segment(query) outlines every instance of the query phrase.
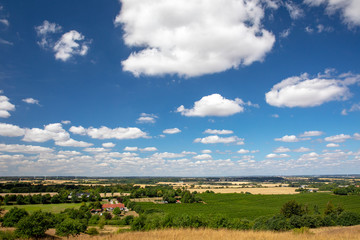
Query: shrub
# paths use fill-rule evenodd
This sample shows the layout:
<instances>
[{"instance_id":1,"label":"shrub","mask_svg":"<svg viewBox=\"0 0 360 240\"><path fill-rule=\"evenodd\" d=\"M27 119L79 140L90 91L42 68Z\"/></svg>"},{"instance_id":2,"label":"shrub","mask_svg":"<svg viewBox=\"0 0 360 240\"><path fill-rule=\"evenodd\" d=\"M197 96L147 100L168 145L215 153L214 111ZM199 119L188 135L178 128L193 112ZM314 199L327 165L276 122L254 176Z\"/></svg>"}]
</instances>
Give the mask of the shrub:
<instances>
[{"instance_id":1,"label":"shrub","mask_svg":"<svg viewBox=\"0 0 360 240\"><path fill-rule=\"evenodd\" d=\"M85 224L80 221L69 218L67 218L61 223L57 225L56 230L56 235L62 236L66 236L68 237L70 235L75 236L81 233L81 232L85 232L87 227Z\"/></svg>"},{"instance_id":2,"label":"shrub","mask_svg":"<svg viewBox=\"0 0 360 240\"><path fill-rule=\"evenodd\" d=\"M282 231L291 229L291 226L288 221L284 216L280 215L276 215L270 218L266 221L267 229L269 230Z\"/></svg>"},{"instance_id":3,"label":"shrub","mask_svg":"<svg viewBox=\"0 0 360 240\"><path fill-rule=\"evenodd\" d=\"M309 228L307 227L300 227L302 228L297 228L293 229L293 233L296 234L309 234L310 232Z\"/></svg>"},{"instance_id":4,"label":"shrub","mask_svg":"<svg viewBox=\"0 0 360 240\"><path fill-rule=\"evenodd\" d=\"M86 234L91 235L98 235L99 233L99 231L95 228L91 227L93 228L89 228L86 232Z\"/></svg>"},{"instance_id":5,"label":"shrub","mask_svg":"<svg viewBox=\"0 0 360 240\"><path fill-rule=\"evenodd\" d=\"M99 220L100 220L100 216L96 214L94 215L92 215L88 222L89 224L94 225L98 224Z\"/></svg>"},{"instance_id":6,"label":"shrub","mask_svg":"<svg viewBox=\"0 0 360 240\"><path fill-rule=\"evenodd\" d=\"M0 231L0 239L7 240L15 240L17 238L15 233L12 231Z\"/></svg>"},{"instance_id":7,"label":"shrub","mask_svg":"<svg viewBox=\"0 0 360 240\"><path fill-rule=\"evenodd\" d=\"M267 220L270 218L266 216L262 216L260 217L256 219L255 219L253 227L254 230L267 230Z\"/></svg>"},{"instance_id":8,"label":"shrub","mask_svg":"<svg viewBox=\"0 0 360 240\"><path fill-rule=\"evenodd\" d=\"M347 211L343 212L338 216L337 223L342 226L350 226L360 224L360 214L352 212L348 212Z\"/></svg>"},{"instance_id":9,"label":"shrub","mask_svg":"<svg viewBox=\"0 0 360 240\"><path fill-rule=\"evenodd\" d=\"M8 213L6 213L3 219L3 221L2 226L7 227L14 227L22 218L27 216L29 215L24 209L20 208L13 207Z\"/></svg>"},{"instance_id":10,"label":"shrub","mask_svg":"<svg viewBox=\"0 0 360 240\"><path fill-rule=\"evenodd\" d=\"M45 231L51 227L52 223L52 218L51 214L47 213L45 213L40 210L35 212L29 216L23 218L18 222L17 226L16 233L20 236L27 238L35 237L36 238L42 237L45 235Z\"/></svg>"},{"instance_id":11,"label":"shrub","mask_svg":"<svg viewBox=\"0 0 360 240\"><path fill-rule=\"evenodd\" d=\"M280 211L281 214L287 218L289 218L294 215L302 216L305 212L301 204L297 203L295 200L291 200L283 205Z\"/></svg>"}]
</instances>

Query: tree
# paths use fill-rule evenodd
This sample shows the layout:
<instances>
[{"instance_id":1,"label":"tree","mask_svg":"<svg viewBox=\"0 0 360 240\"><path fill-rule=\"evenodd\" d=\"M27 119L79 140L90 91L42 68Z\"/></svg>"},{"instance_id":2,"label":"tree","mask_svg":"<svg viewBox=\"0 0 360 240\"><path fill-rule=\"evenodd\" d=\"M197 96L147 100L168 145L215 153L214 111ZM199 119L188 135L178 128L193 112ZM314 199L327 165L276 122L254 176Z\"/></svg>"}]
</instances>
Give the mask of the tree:
<instances>
[{"instance_id":1,"label":"tree","mask_svg":"<svg viewBox=\"0 0 360 240\"><path fill-rule=\"evenodd\" d=\"M3 218L3 221L2 226L7 227L12 227L16 225L22 218L28 216L29 214L23 209L14 207L8 213L7 212Z\"/></svg>"},{"instance_id":2,"label":"tree","mask_svg":"<svg viewBox=\"0 0 360 240\"><path fill-rule=\"evenodd\" d=\"M67 218L61 223L57 225L56 230L56 235L69 237L68 236L70 235L75 236L80 234L81 233L86 231L87 227L86 225L77 220L71 219L72 218Z\"/></svg>"},{"instance_id":3,"label":"tree","mask_svg":"<svg viewBox=\"0 0 360 240\"><path fill-rule=\"evenodd\" d=\"M304 213L305 212L301 204L297 203L295 200L291 200L283 205L280 211L281 214L287 218L289 218L294 215L302 216Z\"/></svg>"},{"instance_id":4,"label":"tree","mask_svg":"<svg viewBox=\"0 0 360 240\"><path fill-rule=\"evenodd\" d=\"M50 213L45 213L40 210L35 212L29 216L23 218L18 222L16 232L20 236L28 238L33 237L37 238L42 237L45 235L45 231L51 227L52 223L52 217Z\"/></svg>"},{"instance_id":5,"label":"tree","mask_svg":"<svg viewBox=\"0 0 360 240\"><path fill-rule=\"evenodd\" d=\"M113 214L116 215L120 215L121 213L121 211L119 207L117 207L113 210Z\"/></svg>"}]
</instances>

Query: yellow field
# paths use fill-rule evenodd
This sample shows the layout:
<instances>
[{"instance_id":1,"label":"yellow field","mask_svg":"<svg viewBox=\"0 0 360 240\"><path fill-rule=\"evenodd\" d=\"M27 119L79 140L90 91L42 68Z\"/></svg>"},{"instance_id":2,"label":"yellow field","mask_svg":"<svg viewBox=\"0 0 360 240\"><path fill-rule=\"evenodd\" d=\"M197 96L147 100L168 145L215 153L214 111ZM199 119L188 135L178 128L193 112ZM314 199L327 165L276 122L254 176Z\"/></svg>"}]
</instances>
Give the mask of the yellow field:
<instances>
[{"instance_id":1,"label":"yellow field","mask_svg":"<svg viewBox=\"0 0 360 240\"><path fill-rule=\"evenodd\" d=\"M91 237L86 235L82 235L76 238L77 239L87 240L85 239L122 240L128 239L137 240L166 240L170 239L179 240L223 240L227 239L266 240L303 240L301 239L312 240L360 240L360 226L346 227L335 227L310 230L310 233L303 233L283 232L257 231L240 231L221 229L222 230L202 229L175 229L157 230L145 232L126 232L124 233L107 235ZM74 238L68 238L71 239L76 239Z\"/></svg>"},{"instance_id":2,"label":"yellow field","mask_svg":"<svg viewBox=\"0 0 360 240\"><path fill-rule=\"evenodd\" d=\"M252 194L262 194L266 195L275 194L297 194L300 192L295 192L295 188L296 190L298 188L290 187L269 187L267 188L217 188L219 189L213 188L203 188L199 189L201 188L188 189L191 191L196 191L200 193L207 191L207 190L212 191L216 193L234 193L249 192Z\"/></svg>"}]
</instances>

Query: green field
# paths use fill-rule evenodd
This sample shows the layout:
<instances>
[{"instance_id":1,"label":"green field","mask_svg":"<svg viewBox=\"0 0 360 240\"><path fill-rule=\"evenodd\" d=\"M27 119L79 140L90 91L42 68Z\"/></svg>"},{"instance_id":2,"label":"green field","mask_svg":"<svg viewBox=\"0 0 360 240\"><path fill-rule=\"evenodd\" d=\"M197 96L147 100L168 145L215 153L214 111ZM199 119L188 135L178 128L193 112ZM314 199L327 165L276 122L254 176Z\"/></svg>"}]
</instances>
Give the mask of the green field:
<instances>
[{"instance_id":1,"label":"green field","mask_svg":"<svg viewBox=\"0 0 360 240\"><path fill-rule=\"evenodd\" d=\"M205 194L198 194L206 204L201 203L185 204L168 204L138 203L144 210L151 209L158 209L167 213L181 214L198 215L203 215L208 216L220 214L232 218L245 218L251 220L255 219L260 216L271 215L279 213L282 205L288 201L293 200L303 204L308 204L309 208L312 212L314 204L318 205L320 211L322 213L328 201L330 201L337 206L340 205L346 209L344 210L360 213L360 196L353 195L351 196L346 196L334 195L327 193L316 193L287 195L260 195L234 194Z\"/></svg>"},{"instance_id":2,"label":"green field","mask_svg":"<svg viewBox=\"0 0 360 240\"><path fill-rule=\"evenodd\" d=\"M65 203L61 204L41 204L21 205L13 205L5 206L3 207L7 210L9 210L14 207L23 208L30 213L31 213L38 210L47 211L45 212L59 213L67 208L79 208L81 205L81 203Z\"/></svg>"}]
</instances>

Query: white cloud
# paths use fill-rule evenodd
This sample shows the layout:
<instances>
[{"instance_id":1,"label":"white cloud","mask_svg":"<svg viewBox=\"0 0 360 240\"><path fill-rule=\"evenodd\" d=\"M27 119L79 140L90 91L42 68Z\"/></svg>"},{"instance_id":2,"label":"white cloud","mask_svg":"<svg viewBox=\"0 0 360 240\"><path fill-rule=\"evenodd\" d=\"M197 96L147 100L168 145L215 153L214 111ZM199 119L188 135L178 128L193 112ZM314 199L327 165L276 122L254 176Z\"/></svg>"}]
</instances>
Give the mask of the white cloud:
<instances>
[{"instance_id":1,"label":"white cloud","mask_svg":"<svg viewBox=\"0 0 360 240\"><path fill-rule=\"evenodd\" d=\"M244 154L248 153L251 151L244 149L239 149L241 150L237 151L237 153Z\"/></svg>"},{"instance_id":2,"label":"white cloud","mask_svg":"<svg viewBox=\"0 0 360 240\"><path fill-rule=\"evenodd\" d=\"M325 146L327 147L339 147L339 144L331 143L330 143Z\"/></svg>"},{"instance_id":3,"label":"white cloud","mask_svg":"<svg viewBox=\"0 0 360 240\"><path fill-rule=\"evenodd\" d=\"M93 145L94 144L82 141L77 141L73 139L67 139L69 140L61 141L57 141L56 140L55 145L67 147L89 147Z\"/></svg>"},{"instance_id":4,"label":"white cloud","mask_svg":"<svg viewBox=\"0 0 360 240\"><path fill-rule=\"evenodd\" d=\"M295 149L294 148L293 152L307 152L312 150L312 149L304 147L299 147L301 148Z\"/></svg>"},{"instance_id":5,"label":"white cloud","mask_svg":"<svg viewBox=\"0 0 360 240\"><path fill-rule=\"evenodd\" d=\"M360 14L359 16L360 8L360 2L357 0L304 0L304 4L305 3L311 6L319 6L322 4L326 5L326 12L330 15L334 14L336 11L340 11L344 22L350 26L350 27L355 26L360 26Z\"/></svg>"},{"instance_id":6,"label":"white cloud","mask_svg":"<svg viewBox=\"0 0 360 240\"><path fill-rule=\"evenodd\" d=\"M286 135L280 138L275 138L275 141L288 142L297 142L301 140L301 139L298 138L294 135Z\"/></svg>"},{"instance_id":7,"label":"white cloud","mask_svg":"<svg viewBox=\"0 0 360 240\"><path fill-rule=\"evenodd\" d=\"M78 55L83 56L87 54L89 47L89 42L84 41L85 37L85 36L75 30L72 30L68 32L62 35L62 36L55 44L53 48L55 52L55 58L61 60L65 62L66 61L70 58L75 55Z\"/></svg>"},{"instance_id":8,"label":"white cloud","mask_svg":"<svg viewBox=\"0 0 360 240\"><path fill-rule=\"evenodd\" d=\"M180 154L191 155L196 155L196 152L186 151L184 151Z\"/></svg>"},{"instance_id":9,"label":"white cloud","mask_svg":"<svg viewBox=\"0 0 360 240\"><path fill-rule=\"evenodd\" d=\"M11 45L9 46L15 45L13 43L4 39L0 38L0 44Z\"/></svg>"},{"instance_id":10,"label":"white cloud","mask_svg":"<svg viewBox=\"0 0 360 240\"><path fill-rule=\"evenodd\" d=\"M28 145L10 144L0 144L0 151L7 152L23 153L28 154L35 154L44 153L53 152L53 149L48 148L39 146Z\"/></svg>"},{"instance_id":11,"label":"white cloud","mask_svg":"<svg viewBox=\"0 0 360 240\"><path fill-rule=\"evenodd\" d=\"M273 114L272 117L275 118L279 118L279 115L277 114Z\"/></svg>"},{"instance_id":12,"label":"white cloud","mask_svg":"<svg viewBox=\"0 0 360 240\"><path fill-rule=\"evenodd\" d=\"M216 135L212 135L204 138L197 138L193 141L197 143L199 142L204 144L208 144L225 143L233 143L237 142L239 144L237 145L242 145L244 140L245 139L238 138L237 136L225 137L220 137Z\"/></svg>"},{"instance_id":13,"label":"white cloud","mask_svg":"<svg viewBox=\"0 0 360 240\"><path fill-rule=\"evenodd\" d=\"M221 130L212 129L208 129L204 131L205 134L209 134L222 135L233 134L233 131L231 130L223 130L225 129Z\"/></svg>"},{"instance_id":14,"label":"white cloud","mask_svg":"<svg viewBox=\"0 0 360 240\"><path fill-rule=\"evenodd\" d=\"M304 15L304 13L302 9L297 5L291 1L287 1L285 4L285 6L287 9L289 13L291 18L293 19L297 19L303 17Z\"/></svg>"},{"instance_id":15,"label":"white cloud","mask_svg":"<svg viewBox=\"0 0 360 240\"><path fill-rule=\"evenodd\" d=\"M292 151L288 148L281 146L277 148L272 152L279 153L289 152Z\"/></svg>"},{"instance_id":16,"label":"white cloud","mask_svg":"<svg viewBox=\"0 0 360 240\"><path fill-rule=\"evenodd\" d=\"M54 45L52 38L49 37L50 34L53 34L58 33L62 31L62 27L59 25L55 23L50 23L49 21L45 20L42 25L38 26L35 27L36 32L37 34L41 39L38 43L40 46L44 48L51 47Z\"/></svg>"},{"instance_id":17,"label":"white cloud","mask_svg":"<svg viewBox=\"0 0 360 240\"><path fill-rule=\"evenodd\" d=\"M155 158L179 158L184 157L184 154L174 153L165 152L161 153L154 153L152 156Z\"/></svg>"},{"instance_id":18,"label":"white cloud","mask_svg":"<svg viewBox=\"0 0 360 240\"><path fill-rule=\"evenodd\" d=\"M63 155L69 155L72 156L79 155L82 153L75 151L59 151L58 154Z\"/></svg>"},{"instance_id":19,"label":"white cloud","mask_svg":"<svg viewBox=\"0 0 360 240\"><path fill-rule=\"evenodd\" d=\"M15 105L14 105L9 102L9 98L3 95L0 95L0 114L0 118L7 118L11 116L9 112L10 111L14 111L15 109ZM0 94L3 92L1 90Z\"/></svg>"},{"instance_id":20,"label":"white cloud","mask_svg":"<svg viewBox=\"0 0 360 240\"><path fill-rule=\"evenodd\" d=\"M123 39L126 45L130 47L138 47L143 48L137 52L132 52L128 58L122 62L123 70L131 72L136 76L143 74L148 75L176 74L189 77L225 71L231 68L236 68L240 65L249 65L256 61L261 61L272 48L276 39L272 33L264 29L261 23L265 11L258 0L250 0L245 2L241 0L230 0L225 3L221 0L207 1L180 0L176 1L159 0L154 2L145 1L121 0L121 10L114 22L116 26L122 26L124 31Z\"/></svg>"},{"instance_id":21,"label":"white cloud","mask_svg":"<svg viewBox=\"0 0 360 240\"><path fill-rule=\"evenodd\" d=\"M308 33L313 33L314 30L309 26L307 26L306 28L305 26L305 31Z\"/></svg>"},{"instance_id":22,"label":"white cloud","mask_svg":"<svg viewBox=\"0 0 360 240\"><path fill-rule=\"evenodd\" d=\"M241 99L237 98L234 100L230 100L223 97L219 94L211 94L213 95L204 96L198 101L194 102L194 107L190 109L186 109L183 105L177 108L177 112L180 112L182 115L190 117L197 116L195 117L218 116L228 116L236 114L244 111L244 107L245 103Z\"/></svg>"},{"instance_id":23,"label":"white cloud","mask_svg":"<svg viewBox=\"0 0 360 240\"><path fill-rule=\"evenodd\" d=\"M163 130L163 133L166 134L176 134L181 132L181 130L177 128L170 128L172 129L167 129Z\"/></svg>"},{"instance_id":24,"label":"white cloud","mask_svg":"<svg viewBox=\"0 0 360 240\"><path fill-rule=\"evenodd\" d=\"M106 142L108 143L103 143L102 146L108 148L112 148L116 146L117 145L111 142Z\"/></svg>"},{"instance_id":25,"label":"white cloud","mask_svg":"<svg viewBox=\"0 0 360 240\"><path fill-rule=\"evenodd\" d=\"M92 138L97 139L112 139L112 138L121 140L126 139L148 138L147 133L146 133L142 131L138 128L133 127L123 128L120 127L112 129L107 127L103 126L99 128L95 128L91 127L86 129L85 128L81 126L77 127L72 126L69 130L71 132L75 134L85 135L86 134Z\"/></svg>"},{"instance_id":26,"label":"white cloud","mask_svg":"<svg viewBox=\"0 0 360 240\"><path fill-rule=\"evenodd\" d=\"M291 29L289 28L284 30L280 33L280 37L285 38L286 38L290 35L291 31Z\"/></svg>"},{"instance_id":27,"label":"white cloud","mask_svg":"<svg viewBox=\"0 0 360 240\"><path fill-rule=\"evenodd\" d=\"M317 159L321 156L315 152L310 152L312 153L304 154L299 158L299 161L314 161L319 160Z\"/></svg>"},{"instance_id":28,"label":"white cloud","mask_svg":"<svg viewBox=\"0 0 360 240\"><path fill-rule=\"evenodd\" d=\"M212 153L212 151L208 149L204 149L206 150L202 150L201 153L206 154Z\"/></svg>"},{"instance_id":29,"label":"white cloud","mask_svg":"<svg viewBox=\"0 0 360 240\"><path fill-rule=\"evenodd\" d=\"M330 101L343 101L348 99L351 95L348 86L360 81L360 75L348 74L342 74L338 76L331 76L331 72L327 70L324 75L320 75L310 79L307 73L301 75L288 78L273 86L270 92L266 93L266 102L272 106L281 107L314 107Z\"/></svg>"},{"instance_id":30,"label":"white cloud","mask_svg":"<svg viewBox=\"0 0 360 240\"><path fill-rule=\"evenodd\" d=\"M307 137L320 136L324 134L322 131L305 131L304 133L299 136L302 137Z\"/></svg>"},{"instance_id":31,"label":"white cloud","mask_svg":"<svg viewBox=\"0 0 360 240\"><path fill-rule=\"evenodd\" d=\"M8 27L10 24L8 20L3 18L1 20L0 18L0 23Z\"/></svg>"},{"instance_id":32,"label":"white cloud","mask_svg":"<svg viewBox=\"0 0 360 240\"><path fill-rule=\"evenodd\" d=\"M138 151L138 147L128 147L128 146L124 148L124 151Z\"/></svg>"},{"instance_id":33,"label":"white cloud","mask_svg":"<svg viewBox=\"0 0 360 240\"><path fill-rule=\"evenodd\" d=\"M342 115L348 115L348 112L351 112L360 111L360 103L356 103L352 105L350 109L346 110L348 109L343 109L341 112Z\"/></svg>"},{"instance_id":34,"label":"white cloud","mask_svg":"<svg viewBox=\"0 0 360 240\"><path fill-rule=\"evenodd\" d=\"M351 136L350 135L340 134L339 135L329 136L331 137L326 137L324 140L328 142L333 142L338 143L345 142L346 140L351 138Z\"/></svg>"},{"instance_id":35,"label":"white cloud","mask_svg":"<svg viewBox=\"0 0 360 240\"><path fill-rule=\"evenodd\" d=\"M71 124L71 121L67 120L62 120L61 123L66 125L67 124Z\"/></svg>"},{"instance_id":36,"label":"white cloud","mask_svg":"<svg viewBox=\"0 0 360 240\"><path fill-rule=\"evenodd\" d=\"M100 153L109 151L109 149L103 148L86 148L82 150L88 152L93 153Z\"/></svg>"},{"instance_id":37,"label":"white cloud","mask_svg":"<svg viewBox=\"0 0 360 240\"><path fill-rule=\"evenodd\" d=\"M159 150L155 147L147 147L139 149L141 152L150 152L157 151Z\"/></svg>"},{"instance_id":38,"label":"white cloud","mask_svg":"<svg viewBox=\"0 0 360 240\"><path fill-rule=\"evenodd\" d=\"M23 102L30 104L35 104L39 105L39 100L38 100L31 98L25 98L27 99L22 99Z\"/></svg>"},{"instance_id":39,"label":"white cloud","mask_svg":"<svg viewBox=\"0 0 360 240\"><path fill-rule=\"evenodd\" d=\"M152 114L141 113L140 117L137 119L137 123L154 123L156 122L156 118L159 118L156 115Z\"/></svg>"},{"instance_id":40,"label":"white cloud","mask_svg":"<svg viewBox=\"0 0 360 240\"><path fill-rule=\"evenodd\" d=\"M358 133L354 133L353 138L356 140L360 140L360 134Z\"/></svg>"},{"instance_id":41,"label":"white cloud","mask_svg":"<svg viewBox=\"0 0 360 240\"><path fill-rule=\"evenodd\" d=\"M200 160L207 160L212 159L212 156L208 154L200 154L202 155L197 155L193 157L193 159Z\"/></svg>"},{"instance_id":42,"label":"white cloud","mask_svg":"<svg viewBox=\"0 0 360 240\"><path fill-rule=\"evenodd\" d=\"M25 134L25 130L15 125L3 123L0 123L0 136L15 137L23 136Z\"/></svg>"},{"instance_id":43,"label":"white cloud","mask_svg":"<svg viewBox=\"0 0 360 240\"><path fill-rule=\"evenodd\" d=\"M271 158L269 159L276 158L287 158L291 156L287 154L276 154L272 153L267 155L266 154L266 158Z\"/></svg>"}]
</instances>

